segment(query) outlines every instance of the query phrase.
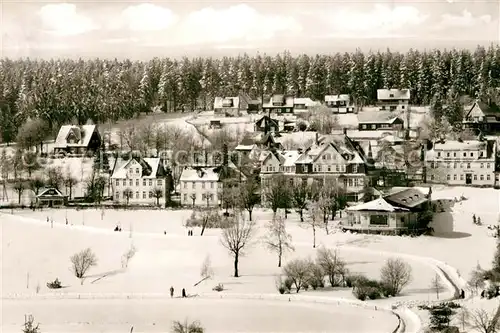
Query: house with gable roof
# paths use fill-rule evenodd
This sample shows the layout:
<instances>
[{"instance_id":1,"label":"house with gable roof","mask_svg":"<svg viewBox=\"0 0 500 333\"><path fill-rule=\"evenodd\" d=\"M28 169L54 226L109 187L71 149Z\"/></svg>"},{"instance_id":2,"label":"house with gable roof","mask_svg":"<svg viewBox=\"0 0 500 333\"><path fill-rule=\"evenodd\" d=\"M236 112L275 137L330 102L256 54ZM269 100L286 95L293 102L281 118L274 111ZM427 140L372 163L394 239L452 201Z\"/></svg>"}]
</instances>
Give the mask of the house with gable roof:
<instances>
[{"instance_id":1,"label":"house with gable roof","mask_svg":"<svg viewBox=\"0 0 500 333\"><path fill-rule=\"evenodd\" d=\"M337 95L326 95L325 98L325 104L332 112L333 113L355 113L355 106L351 103L350 96L347 94L339 94Z\"/></svg>"},{"instance_id":2,"label":"house with gable roof","mask_svg":"<svg viewBox=\"0 0 500 333\"><path fill-rule=\"evenodd\" d=\"M214 101L214 114L218 114L232 116L236 116L240 115L241 111L253 110L256 108L255 103L246 93L239 93L238 96L230 97L216 97Z\"/></svg>"},{"instance_id":3,"label":"house with gable roof","mask_svg":"<svg viewBox=\"0 0 500 333\"><path fill-rule=\"evenodd\" d=\"M399 234L415 227L420 213L428 209L431 201L431 190L427 195L415 188L393 188L389 193L381 194L377 199L347 208L347 223L341 226L343 231L350 231L374 233L382 233Z\"/></svg>"},{"instance_id":4,"label":"house with gable roof","mask_svg":"<svg viewBox=\"0 0 500 333\"><path fill-rule=\"evenodd\" d=\"M377 89L377 97L378 101L377 104L381 112L382 111L404 111L408 110L410 98L410 89Z\"/></svg>"},{"instance_id":5,"label":"house with gable roof","mask_svg":"<svg viewBox=\"0 0 500 333\"><path fill-rule=\"evenodd\" d=\"M311 146L304 150L288 151L271 150L266 152L265 158L261 159L261 182L263 187L267 186L274 176L279 175L283 175L290 180L291 183L301 183L306 182L311 185L314 182L322 183L326 181L335 181L339 187L343 189L349 197L349 201L357 201L360 197L363 189L367 181L366 170L366 159L362 156L363 153L356 144L344 135L332 135L320 137L318 135L315 143Z\"/></svg>"},{"instance_id":6,"label":"house with gable roof","mask_svg":"<svg viewBox=\"0 0 500 333\"><path fill-rule=\"evenodd\" d=\"M287 113L288 114L292 114L294 111L294 96L289 95L276 94L264 101L262 107L263 112L268 114L272 113L283 114Z\"/></svg>"},{"instance_id":7,"label":"house with gable roof","mask_svg":"<svg viewBox=\"0 0 500 333\"><path fill-rule=\"evenodd\" d=\"M149 205L156 205L157 201L156 196L162 193L160 200L160 204L164 203L165 198L166 182L165 180L166 172L160 158L151 158L133 157L128 160L120 160L116 162L111 178L111 182L113 190L113 200L118 203L123 203Z\"/></svg>"},{"instance_id":8,"label":"house with gable roof","mask_svg":"<svg viewBox=\"0 0 500 333\"><path fill-rule=\"evenodd\" d=\"M404 134L404 121L397 113L386 111L380 111L376 112L368 111L358 113L358 130L361 131L398 131L401 136L405 135Z\"/></svg>"},{"instance_id":9,"label":"house with gable roof","mask_svg":"<svg viewBox=\"0 0 500 333\"><path fill-rule=\"evenodd\" d=\"M85 154L89 152L94 152L100 148L102 143L102 140L96 125L62 125L56 138L54 146L54 153Z\"/></svg>"},{"instance_id":10,"label":"house with gable roof","mask_svg":"<svg viewBox=\"0 0 500 333\"><path fill-rule=\"evenodd\" d=\"M476 101L466 112L463 122L465 128L472 129L478 134L480 132L484 134L500 134L500 107L494 103L487 103L480 101Z\"/></svg>"}]
</instances>

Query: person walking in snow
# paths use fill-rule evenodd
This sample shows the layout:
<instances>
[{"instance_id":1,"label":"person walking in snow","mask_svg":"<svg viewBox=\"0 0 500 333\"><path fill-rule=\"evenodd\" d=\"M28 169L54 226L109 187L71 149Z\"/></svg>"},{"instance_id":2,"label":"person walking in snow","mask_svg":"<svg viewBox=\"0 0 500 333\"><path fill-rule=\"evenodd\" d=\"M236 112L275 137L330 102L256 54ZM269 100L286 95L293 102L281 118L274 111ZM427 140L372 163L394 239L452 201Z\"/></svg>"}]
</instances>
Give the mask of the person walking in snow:
<instances>
[{"instance_id":1,"label":"person walking in snow","mask_svg":"<svg viewBox=\"0 0 500 333\"><path fill-rule=\"evenodd\" d=\"M186 298L186 292L184 288L182 290L182 298Z\"/></svg>"},{"instance_id":2,"label":"person walking in snow","mask_svg":"<svg viewBox=\"0 0 500 333\"><path fill-rule=\"evenodd\" d=\"M170 288L170 295L172 299L174 294L174 289L172 285Z\"/></svg>"}]
</instances>

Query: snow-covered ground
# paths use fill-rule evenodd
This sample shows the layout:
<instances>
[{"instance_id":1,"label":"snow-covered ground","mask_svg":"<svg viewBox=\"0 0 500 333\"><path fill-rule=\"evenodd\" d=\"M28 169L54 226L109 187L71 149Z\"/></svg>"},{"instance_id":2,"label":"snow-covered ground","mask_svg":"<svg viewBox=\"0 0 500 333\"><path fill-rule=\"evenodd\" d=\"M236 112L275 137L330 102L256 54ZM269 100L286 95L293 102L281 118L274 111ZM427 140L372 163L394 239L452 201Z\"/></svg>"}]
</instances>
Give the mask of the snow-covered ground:
<instances>
[{"instance_id":1,"label":"snow-covered ground","mask_svg":"<svg viewBox=\"0 0 500 333\"><path fill-rule=\"evenodd\" d=\"M264 225L271 217L271 211L258 209L253 214L260 231L240 263L241 278L232 277L232 259L220 244L220 230L207 230L202 237L195 228L193 237L188 237L183 223L192 213L188 210L171 211L121 210L63 210L19 211L0 214L2 245L0 256L3 328L6 333L22 324L25 313L31 313L45 328L43 332L121 331L135 324L140 331L159 331L175 319L200 319L210 332L241 331L265 332L269 331L388 332L398 324L390 315L359 308L354 311L346 302L356 302L349 289L306 291L298 295L318 300L340 300L337 307L323 306L334 313L323 313L322 306L294 298L290 303L276 300L265 295L279 296L274 281L280 272L275 254L269 252L261 242L265 231ZM453 231L431 237L416 238L350 234L338 232L327 234L322 229L317 236L317 245L336 249L347 262L351 271L362 273L372 278L378 278L380 268L387 258L402 256L413 268L413 280L400 297L366 302L368 306L388 307L393 303L411 304L415 301L435 301L437 296L430 286L431 279L442 269L460 286L478 262L488 269L494 251L495 239L488 234L487 224L497 224L500 190L471 188L434 188L433 197L444 199L465 196L469 199L455 205L447 218L441 215L434 221L435 229L441 224L452 223ZM293 258L315 256L312 246L312 230L300 223L296 214L290 214L286 229L291 233L296 251L285 257L284 263ZM89 246L98 256L98 265L92 268L82 286L69 270L69 256ZM200 268L207 254L211 259L215 277L193 287L200 279ZM171 285L176 289L176 295L184 287L189 294L201 295L191 299L164 300ZM121 257L133 244L137 251L126 270L121 268ZM219 314L244 307L248 319L234 319L228 314L221 322ZM112 306L115 297L131 298L120 303L123 313L104 318L105 310L120 312ZM498 304L496 300L466 301L494 311ZM45 286L57 277L65 287L56 293ZM417 332L419 323L408 314L407 332ZM294 325L281 324L281 313L302 322ZM343 318L357 315L352 325L360 325L347 330ZM452 296L450 284L439 294L441 300ZM472 223L472 213L481 217L485 226L477 226ZM227 289L219 294L211 289L220 282ZM256 301L241 300L242 295L264 298ZM122 228L122 233L111 231L118 223ZM165 308L164 313L159 310L143 311L152 308ZM426 320L424 312L417 312L421 319ZM54 219L54 227L45 221ZM267 318L270 313L275 322ZM86 300L74 300L79 296Z\"/></svg>"}]
</instances>

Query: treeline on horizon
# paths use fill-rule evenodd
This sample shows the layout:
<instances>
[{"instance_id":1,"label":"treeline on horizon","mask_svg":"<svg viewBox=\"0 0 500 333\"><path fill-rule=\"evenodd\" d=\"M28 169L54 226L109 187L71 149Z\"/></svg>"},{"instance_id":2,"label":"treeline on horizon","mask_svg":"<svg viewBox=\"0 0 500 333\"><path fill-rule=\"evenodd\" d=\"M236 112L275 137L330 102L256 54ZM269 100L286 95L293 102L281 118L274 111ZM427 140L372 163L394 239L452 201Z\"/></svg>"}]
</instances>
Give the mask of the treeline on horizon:
<instances>
[{"instance_id":1,"label":"treeline on horizon","mask_svg":"<svg viewBox=\"0 0 500 333\"><path fill-rule=\"evenodd\" d=\"M0 59L0 125L2 142L14 141L18 128L29 118L40 118L47 122L52 129L69 122L86 123L90 118L95 124L131 118L143 112L150 112L154 109L170 112L182 110L211 109L215 96L236 96L240 90L255 98L276 93L307 97L322 101L325 95L347 93L359 105L370 105L376 101L377 88L411 88L411 104L417 105L438 103L443 104L462 95L485 98L492 88L500 87L500 48L497 44L487 47L479 46L473 51L462 49L422 51L412 50L405 53L389 51L364 53L360 51L327 55L305 55L293 56L288 52L272 56L266 55L213 58L184 58L180 60L165 58L155 58L149 61L115 60L16 60Z\"/></svg>"}]
</instances>

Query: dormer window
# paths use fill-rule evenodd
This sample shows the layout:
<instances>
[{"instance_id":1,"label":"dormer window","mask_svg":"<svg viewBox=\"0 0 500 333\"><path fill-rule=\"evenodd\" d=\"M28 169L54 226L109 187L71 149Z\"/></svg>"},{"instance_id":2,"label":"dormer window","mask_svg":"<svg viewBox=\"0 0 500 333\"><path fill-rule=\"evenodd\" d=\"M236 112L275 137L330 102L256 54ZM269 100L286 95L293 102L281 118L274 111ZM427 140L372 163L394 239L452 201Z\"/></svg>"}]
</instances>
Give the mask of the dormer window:
<instances>
[{"instance_id":1,"label":"dormer window","mask_svg":"<svg viewBox=\"0 0 500 333\"><path fill-rule=\"evenodd\" d=\"M136 174L139 174L139 168L136 168Z\"/></svg>"},{"instance_id":2,"label":"dormer window","mask_svg":"<svg viewBox=\"0 0 500 333\"><path fill-rule=\"evenodd\" d=\"M393 98L394 96L394 94L390 94L389 97Z\"/></svg>"}]
</instances>

